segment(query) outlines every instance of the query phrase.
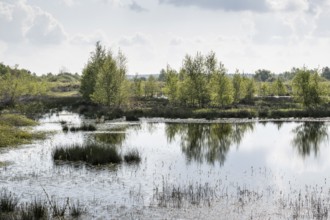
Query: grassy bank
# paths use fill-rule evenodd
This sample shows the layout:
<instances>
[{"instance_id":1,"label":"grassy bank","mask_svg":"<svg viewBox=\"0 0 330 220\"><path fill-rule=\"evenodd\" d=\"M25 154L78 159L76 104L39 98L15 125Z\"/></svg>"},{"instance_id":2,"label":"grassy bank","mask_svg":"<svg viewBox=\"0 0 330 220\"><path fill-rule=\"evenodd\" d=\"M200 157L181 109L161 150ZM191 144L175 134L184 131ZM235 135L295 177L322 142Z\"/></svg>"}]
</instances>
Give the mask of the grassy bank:
<instances>
[{"instance_id":1,"label":"grassy bank","mask_svg":"<svg viewBox=\"0 0 330 220\"><path fill-rule=\"evenodd\" d=\"M22 129L22 127L33 126L37 125L37 123L33 120L29 119L24 116L15 114L4 114L0 115L0 147L17 146L17 145L30 143L33 139L39 139L44 137L44 133L35 133L31 132L26 129Z\"/></svg>"},{"instance_id":2,"label":"grassy bank","mask_svg":"<svg viewBox=\"0 0 330 220\"><path fill-rule=\"evenodd\" d=\"M26 103L22 102L21 104L16 106L15 110L23 114L33 116L39 113L44 113L51 109L57 108L59 110L66 108L85 116L88 118L102 118L109 120L124 117L125 115L127 121L136 121L141 117L152 117L177 118L203 118L207 119L226 118L263 118L267 119L274 118L291 118L312 117L317 118L330 116L330 111L329 104L324 104L315 108L306 109L296 102L290 97L256 97L252 100L247 101L243 101L228 106L216 107L209 106L204 108L188 107L180 107L171 105L166 99L152 98L146 98L132 99L129 105L121 108L109 108L105 106L95 104L84 101L80 96L74 95L62 96L46 96L32 102Z\"/></svg>"}]
</instances>

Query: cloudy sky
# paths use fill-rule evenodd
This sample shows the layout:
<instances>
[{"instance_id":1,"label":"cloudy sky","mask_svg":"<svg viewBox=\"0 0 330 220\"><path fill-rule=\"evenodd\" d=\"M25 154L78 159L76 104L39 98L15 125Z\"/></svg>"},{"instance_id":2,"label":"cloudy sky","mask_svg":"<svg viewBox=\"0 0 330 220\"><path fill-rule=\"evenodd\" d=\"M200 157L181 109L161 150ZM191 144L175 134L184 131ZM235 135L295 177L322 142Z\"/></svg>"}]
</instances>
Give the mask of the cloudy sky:
<instances>
[{"instance_id":1,"label":"cloudy sky","mask_svg":"<svg viewBox=\"0 0 330 220\"><path fill-rule=\"evenodd\" d=\"M61 70L80 73L87 61L90 54L94 49L96 41L101 41L103 45L116 51L120 48L128 58L128 68L130 74L140 73L145 74L157 73L168 64L172 67L177 69L181 66L183 57L187 54L195 55L199 51L205 54L212 50L229 71L234 72L237 68L242 72L252 72L262 68L278 73L296 67L306 66L312 68L319 68L330 65L330 0L0 0L0 62L12 66L16 64L39 74L51 72L57 73Z\"/></svg>"}]
</instances>

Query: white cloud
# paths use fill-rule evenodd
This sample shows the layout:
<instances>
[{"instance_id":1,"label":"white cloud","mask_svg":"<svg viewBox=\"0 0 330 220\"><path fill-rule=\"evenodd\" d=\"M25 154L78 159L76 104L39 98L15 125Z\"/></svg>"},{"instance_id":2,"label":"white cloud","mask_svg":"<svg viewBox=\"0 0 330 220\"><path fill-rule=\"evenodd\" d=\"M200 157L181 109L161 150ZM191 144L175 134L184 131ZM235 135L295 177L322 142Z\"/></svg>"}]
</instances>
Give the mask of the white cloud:
<instances>
[{"instance_id":1,"label":"white cloud","mask_svg":"<svg viewBox=\"0 0 330 220\"><path fill-rule=\"evenodd\" d=\"M144 8L136 2L134 1L129 5L129 9L133 11L137 12L141 13L139 12L144 12L148 11L148 10Z\"/></svg>"},{"instance_id":2,"label":"white cloud","mask_svg":"<svg viewBox=\"0 0 330 220\"><path fill-rule=\"evenodd\" d=\"M202 0L204 1L196 0L160 0L158 1L162 4L170 4L176 6L184 7L185 6L194 6L207 9L214 10L236 11L268 11L269 7L267 1L263 0L229 0L231 1L225 0Z\"/></svg>"},{"instance_id":3,"label":"white cloud","mask_svg":"<svg viewBox=\"0 0 330 220\"><path fill-rule=\"evenodd\" d=\"M171 39L170 44L172 46L176 46L180 45L185 41L181 38L179 37L175 37Z\"/></svg>"},{"instance_id":4,"label":"white cloud","mask_svg":"<svg viewBox=\"0 0 330 220\"><path fill-rule=\"evenodd\" d=\"M52 15L38 7L28 5L25 1L21 0L19 1L15 1L12 3L8 3L0 2L0 25L2 29L0 33L0 40L4 40L6 42L16 42L29 41L36 44L57 44L62 42L66 37L64 29L62 26Z\"/></svg>"},{"instance_id":5,"label":"white cloud","mask_svg":"<svg viewBox=\"0 0 330 220\"><path fill-rule=\"evenodd\" d=\"M66 34L62 25L50 14L41 10L42 9L36 8L35 11L35 16L32 22L32 23L31 27L27 30L25 37L31 42L35 44L58 44L62 42L66 39Z\"/></svg>"},{"instance_id":6,"label":"white cloud","mask_svg":"<svg viewBox=\"0 0 330 220\"><path fill-rule=\"evenodd\" d=\"M71 36L70 42L76 45L89 45L93 44L93 45L98 41L99 41L103 44L107 45L108 43L108 39L106 34L101 30L98 30L91 34L77 34L72 37Z\"/></svg>"},{"instance_id":7,"label":"white cloud","mask_svg":"<svg viewBox=\"0 0 330 220\"><path fill-rule=\"evenodd\" d=\"M150 44L150 42L149 38L145 35L141 33L137 33L133 36L128 36L122 37L119 41L119 45L124 46L144 45Z\"/></svg>"}]
</instances>

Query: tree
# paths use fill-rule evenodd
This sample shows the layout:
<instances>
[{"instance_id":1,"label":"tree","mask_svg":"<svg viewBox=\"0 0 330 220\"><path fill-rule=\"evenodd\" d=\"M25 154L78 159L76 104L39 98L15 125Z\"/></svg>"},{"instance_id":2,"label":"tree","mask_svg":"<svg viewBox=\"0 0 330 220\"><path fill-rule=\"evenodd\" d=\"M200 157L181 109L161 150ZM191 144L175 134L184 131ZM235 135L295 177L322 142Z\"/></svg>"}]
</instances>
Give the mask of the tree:
<instances>
[{"instance_id":1,"label":"tree","mask_svg":"<svg viewBox=\"0 0 330 220\"><path fill-rule=\"evenodd\" d=\"M165 72L165 83L164 92L165 94L168 98L171 103L176 103L179 99L179 76L177 72L168 66Z\"/></svg>"},{"instance_id":2,"label":"tree","mask_svg":"<svg viewBox=\"0 0 330 220\"><path fill-rule=\"evenodd\" d=\"M135 75L135 77L133 79L132 91L134 96L138 97L142 97L144 94L144 83L142 79L137 76L139 75Z\"/></svg>"},{"instance_id":3,"label":"tree","mask_svg":"<svg viewBox=\"0 0 330 220\"><path fill-rule=\"evenodd\" d=\"M330 80L330 68L328 67L324 67L322 70L321 76L327 79L328 80Z\"/></svg>"},{"instance_id":4,"label":"tree","mask_svg":"<svg viewBox=\"0 0 330 220\"><path fill-rule=\"evenodd\" d=\"M227 105L232 103L233 101L233 91L232 84L230 80L225 74L226 74L226 70L223 65L223 64L220 63L219 68L215 69L213 73L212 72L212 76L210 84L210 88L211 100L213 104L221 106Z\"/></svg>"},{"instance_id":5,"label":"tree","mask_svg":"<svg viewBox=\"0 0 330 220\"><path fill-rule=\"evenodd\" d=\"M272 85L273 94L279 96L284 96L286 93L287 92L283 82L280 78L279 76L276 80L276 81L273 82Z\"/></svg>"},{"instance_id":6,"label":"tree","mask_svg":"<svg viewBox=\"0 0 330 220\"><path fill-rule=\"evenodd\" d=\"M126 68L126 58L120 50L115 58L110 50L108 52L105 59L102 64L99 68L99 72L97 73L97 77L93 94L90 96L92 101L111 107L119 107L127 101L128 95L128 90L126 76L127 69Z\"/></svg>"},{"instance_id":7,"label":"tree","mask_svg":"<svg viewBox=\"0 0 330 220\"><path fill-rule=\"evenodd\" d=\"M188 55L184 59L182 68L185 73L185 77L188 77L185 80L185 86L187 86L190 93L189 101L192 106L196 105L200 107L204 106L208 103L210 99L208 89L208 81L210 77L209 72L210 74L209 68L205 64L205 58L198 52L194 58ZM212 55L209 56L212 57Z\"/></svg>"},{"instance_id":8,"label":"tree","mask_svg":"<svg viewBox=\"0 0 330 220\"><path fill-rule=\"evenodd\" d=\"M104 63L107 59L107 55L106 51L104 47L103 48L99 40L96 44L95 51L91 53L91 56L87 64L83 70L82 73L80 92L82 94L83 98L89 101L91 100L91 95L94 93L96 85L96 81L99 73L103 67Z\"/></svg>"},{"instance_id":9,"label":"tree","mask_svg":"<svg viewBox=\"0 0 330 220\"><path fill-rule=\"evenodd\" d=\"M166 72L163 68L160 72L159 76L158 77L158 81L165 82L166 80Z\"/></svg>"},{"instance_id":10,"label":"tree","mask_svg":"<svg viewBox=\"0 0 330 220\"><path fill-rule=\"evenodd\" d=\"M244 92L244 85L243 80L240 73L237 70L233 77L232 84L233 82L233 96L234 102L238 102L243 98Z\"/></svg>"},{"instance_id":11,"label":"tree","mask_svg":"<svg viewBox=\"0 0 330 220\"><path fill-rule=\"evenodd\" d=\"M260 69L255 72L254 79L257 81L264 82L269 81L273 81L274 78L272 73L268 70L262 69Z\"/></svg>"},{"instance_id":12,"label":"tree","mask_svg":"<svg viewBox=\"0 0 330 220\"><path fill-rule=\"evenodd\" d=\"M7 72L0 76L0 101L6 104L11 105L15 105L19 99L25 96L34 96L41 95L45 94L47 89L46 84L28 71L23 69L16 69L18 68L12 69L7 65L6 71Z\"/></svg>"},{"instance_id":13,"label":"tree","mask_svg":"<svg viewBox=\"0 0 330 220\"><path fill-rule=\"evenodd\" d=\"M243 79L245 91L244 92L244 98L248 100L252 100L254 96L255 92L255 84L253 79L250 79L246 77L243 78Z\"/></svg>"},{"instance_id":14,"label":"tree","mask_svg":"<svg viewBox=\"0 0 330 220\"><path fill-rule=\"evenodd\" d=\"M259 84L259 88L258 95L262 97L268 96L269 94L270 89L268 83L269 82L263 82Z\"/></svg>"},{"instance_id":15,"label":"tree","mask_svg":"<svg viewBox=\"0 0 330 220\"><path fill-rule=\"evenodd\" d=\"M323 102L323 98L324 92L323 88L320 84L321 79L316 70L309 70L305 68L302 69L298 69L296 70L296 74L293 80L292 84L293 90L293 94L296 100L303 104L303 106L308 108L315 107Z\"/></svg>"},{"instance_id":16,"label":"tree","mask_svg":"<svg viewBox=\"0 0 330 220\"><path fill-rule=\"evenodd\" d=\"M145 83L145 96L147 96L152 97L156 95L157 91L157 83L155 77L152 75L150 75Z\"/></svg>"}]
</instances>

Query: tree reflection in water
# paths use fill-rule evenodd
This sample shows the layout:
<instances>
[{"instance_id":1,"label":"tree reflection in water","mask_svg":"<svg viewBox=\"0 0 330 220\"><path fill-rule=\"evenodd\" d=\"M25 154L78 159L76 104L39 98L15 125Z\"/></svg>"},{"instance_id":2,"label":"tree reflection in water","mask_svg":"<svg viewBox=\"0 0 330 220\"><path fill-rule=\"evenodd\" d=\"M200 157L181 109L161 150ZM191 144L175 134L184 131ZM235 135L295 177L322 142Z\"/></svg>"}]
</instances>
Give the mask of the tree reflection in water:
<instances>
[{"instance_id":1,"label":"tree reflection in water","mask_svg":"<svg viewBox=\"0 0 330 220\"><path fill-rule=\"evenodd\" d=\"M293 146L297 148L299 154L303 157L309 156L313 150L315 156L317 156L320 146L322 143L329 140L327 129L327 125L323 122L306 122L302 124L293 129L293 134L294 132L295 136L292 142Z\"/></svg>"},{"instance_id":2,"label":"tree reflection in water","mask_svg":"<svg viewBox=\"0 0 330 220\"><path fill-rule=\"evenodd\" d=\"M202 163L205 159L209 163L214 164L215 161L217 161L222 165L224 164L227 154L230 148L234 144L239 145L244 135L248 131L252 131L254 127L254 123L247 123L231 124L227 123L209 124L172 124L168 123L166 126L166 133L168 141L171 142L175 139L176 135L181 135L181 146L182 150L187 157L188 161L194 160Z\"/></svg>"},{"instance_id":3,"label":"tree reflection in water","mask_svg":"<svg viewBox=\"0 0 330 220\"><path fill-rule=\"evenodd\" d=\"M138 131L141 129L141 125L139 124L135 124L133 125L122 126L120 127L111 129L109 132L103 133L98 133L94 134L94 139L98 142L113 145L122 145L122 144L125 140L126 139L128 130L137 131Z\"/></svg>"}]
</instances>

